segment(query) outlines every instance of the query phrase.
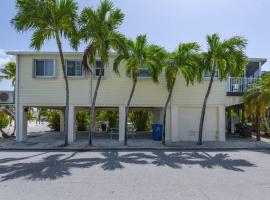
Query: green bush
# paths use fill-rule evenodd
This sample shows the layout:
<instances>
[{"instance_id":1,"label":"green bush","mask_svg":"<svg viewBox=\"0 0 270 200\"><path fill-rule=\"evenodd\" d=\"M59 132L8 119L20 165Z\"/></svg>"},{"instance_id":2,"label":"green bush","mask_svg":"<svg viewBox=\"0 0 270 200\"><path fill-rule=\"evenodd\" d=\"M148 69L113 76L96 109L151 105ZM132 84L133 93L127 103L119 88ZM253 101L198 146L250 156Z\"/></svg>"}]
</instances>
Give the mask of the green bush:
<instances>
[{"instance_id":1,"label":"green bush","mask_svg":"<svg viewBox=\"0 0 270 200\"><path fill-rule=\"evenodd\" d=\"M90 119L89 121L89 112L85 111L78 111L76 115L77 130L80 131L86 131L88 128Z\"/></svg>"},{"instance_id":2,"label":"green bush","mask_svg":"<svg viewBox=\"0 0 270 200\"><path fill-rule=\"evenodd\" d=\"M118 112L114 110L109 110L107 111L99 111L97 112L96 121L107 121L109 122L109 126L110 128L114 128L118 127L119 121Z\"/></svg>"},{"instance_id":3,"label":"green bush","mask_svg":"<svg viewBox=\"0 0 270 200\"><path fill-rule=\"evenodd\" d=\"M7 127L10 121L9 118L4 112L0 111L0 128L3 129Z\"/></svg>"},{"instance_id":4,"label":"green bush","mask_svg":"<svg viewBox=\"0 0 270 200\"><path fill-rule=\"evenodd\" d=\"M134 125L137 131L147 131L151 129L151 122L153 117L152 112L148 111L131 111L129 114L129 119Z\"/></svg>"},{"instance_id":5,"label":"green bush","mask_svg":"<svg viewBox=\"0 0 270 200\"><path fill-rule=\"evenodd\" d=\"M56 111L51 111L49 112L48 113L48 126L54 131L60 131L60 114Z\"/></svg>"}]
</instances>

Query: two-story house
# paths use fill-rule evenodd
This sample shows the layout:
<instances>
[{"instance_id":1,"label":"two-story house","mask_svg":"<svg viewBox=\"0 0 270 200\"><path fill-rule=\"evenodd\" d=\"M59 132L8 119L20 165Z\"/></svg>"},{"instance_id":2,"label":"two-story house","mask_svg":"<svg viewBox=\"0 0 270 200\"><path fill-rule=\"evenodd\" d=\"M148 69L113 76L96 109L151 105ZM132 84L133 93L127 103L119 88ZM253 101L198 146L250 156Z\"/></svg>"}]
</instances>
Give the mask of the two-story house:
<instances>
[{"instance_id":1,"label":"two-story house","mask_svg":"<svg viewBox=\"0 0 270 200\"><path fill-rule=\"evenodd\" d=\"M27 107L42 107L63 109L65 105L65 89L59 54L56 52L37 52L11 51L7 54L16 56L16 62L17 66L16 73L16 141L22 141L26 138L27 128ZM180 74L177 79L170 104L167 111L166 136L166 141L172 142L183 141L196 141L198 136L199 122L202 104L208 86L209 78L205 73L205 79L200 83L196 83L187 87L184 79ZM204 126L203 141L225 141L226 131L226 108L241 103L241 94L253 80L253 78L261 75L261 67L266 61L266 59L252 58L246 67L244 72L244 76L239 78L231 77L226 81L220 82L217 78L214 82L213 87L208 102ZM82 108L89 108L97 79L96 75L100 72L98 60L93 75L86 75L82 69L81 63L82 53L64 52L70 88L70 98L68 139L70 143L76 141L76 130L75 117L76 111ZM125 107L132 85L132 81L125 73L124 63L121 63L120 72L120 77L115 74L112 69L114 55L112 54L104 72L97 99L97 107L114 109L119 112L119 141L123 143L124 135L124 125ZM168 94L164 73L161 74L159 84L154 84L145 69L142 69L136 90L130 106L136 108L144 108L151 109L154 114L154 122L161 123L164 109L164 105ZM63 113L61 116L61 130L63 127Z\"/></svg>"}]
</instances>

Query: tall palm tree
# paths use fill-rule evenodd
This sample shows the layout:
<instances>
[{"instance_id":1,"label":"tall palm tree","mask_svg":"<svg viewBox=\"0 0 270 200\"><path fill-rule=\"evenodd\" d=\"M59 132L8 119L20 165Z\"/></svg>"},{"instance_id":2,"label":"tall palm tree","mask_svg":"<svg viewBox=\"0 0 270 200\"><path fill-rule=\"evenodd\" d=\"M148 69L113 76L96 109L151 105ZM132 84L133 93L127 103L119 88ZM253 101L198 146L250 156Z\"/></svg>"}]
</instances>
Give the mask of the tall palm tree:
<instances>
[{"instance_id":1,"label":"tall palm tree","mask_svg":"<svg viewBox=\"0 0 270 200\"><path fill-rule=\"evenodd\" d=\"M254 115L256 119L255 121L256 125L256 133L257 139L259 142L260 138L260 125L261 121L265 118L265 114L268 110L270 106L270 74L266 73L259 78L257 80L254 84L250 85L246 92L244 93L243 97L243 101L245 105L246 111L248 115L249 116ZM268 127L268 123L266 119L265 123Z\"/></svg>"},{"instance_id":2,"label":"tall palm tree","mask_svg":"<svg viewBox=\"0 0 270 200\"><path fill-rule=\"evenodd\" d=\"M248 62L247 56L245 54L244 50L247 44L247 40L243 38L238 36L232 37L226 40L221 41L219 34L207 35L207 42L208 48L207 52L201 54L201 61L199 65L203 73L207 72L211 74L210 79L206 94L204 98L202 110L200 119L199 130L198 145L201 145L202 143L203 126L206 108L207 102L212 86L215 76L216 72L218 72L218 78L221 82L229 77L227 76L238 76L242 74L244 68Z\"/></svg>"},{"instance_id":3,"label":"tall palm tree","mask_svg":"<svg viewBox=\"0 0 270 200\"><path fill-rule=\"evenodd\" d=\"M0 73L2 74L0 78L0 80L3 79L11 80L12 85L13 87L15 86L16 78L16 63L14 62L9 62L4 66L5 67L0 69Z\"/></svg>"},{"instance_id":4,"label":"tall palm tree","mask_svg":"<svg viewBox=\"0 0 270 200\"><path fill-rule=\"evenodd\" d=\"M110 53L110 49L116 50L123 47L124 36L118 32L119 26L123 23L124 15L119 8L114 8L113 4L108 0L103 0L99 6L96 10L88 7L83 10L80 17L80 38L84 41L89 43L87 47L84 52L83 58L83 62L84 70L92 74L92 68L96 66L96 57L99 56L101 64L97 81L93 97L91 100L92 104L90 110L90 118L91 122L89 126L89 145L92 145L92 133L94 132L95 120L96 100L100 84L102 77L102 73L108 61Z\"/></svg>"},{"instance_id":5,"label":"tall palm tree","mask_svg":"<svg viewBox=\"0 0 270 200\"><path fill-rule=\"evenodd\" d=\"M166 114L168 106L169 103L173 92L173 90L177 76L180 72L182 74L185 80L187 85L190 83L194 83L195 79L200 80L200 76L197 76L197 71L198 67L197 62L198 58L198 54L200 47L197 43L182 43L184 44L179 44L178 48L175 52L170 53L165 63L165 74L167 85L168 93L169 91L168 96L164 107L163 124L162 139L162 143L165 144L165 139L166 131L165 133L166 118Z\"/></svg>"},{"instance_id":6,"label":"tall palm tree","mask_svg":"<svg viewBox=\"0 0 270 200\"><path fill-rule=\"evenodd\" d=\"M126 51L121 51L114 61L114 69L113 67L115 73L119 74L119 65L121 61L126 61L125 65L126 71L127 76L131 77L133 82L132 88L129 96L125 111L125 127L124 144L127 145L127 134L128 130L127 126L129 109L130 105L136 86L141 67L148 69L153 81L157 84L159 77L160 72L161 74L163 64L163 60L165 57L166 53L164 49L156 45L152 45L148 44L146 35L138 35L135 41L127 40L125 41L126 47Z\"/></svg>"},{"instance_id":7,"label":"tall palm tree","mask_svg":"<svg viewBox=\"0 0 270 200\"><path fill-rule=\"evenodd\" d=\"M17 31L23 32L29 30L34 32L32 37L30 46L35 49L40 50L42 46L45 41L53 38L56 42L60 56L62 69L65 83L66 102L65 103L65 123L64 127L65 137L65 145L69 144L67 135L69 119L68 120L69 104L69 88L62 46L61 40L63 37L69 39L73 48L76 48L74 41L74 36L76 33L76 29L77 11L78 7L76 3L72 0L16 0L16 6L18 11L16 16L11 21Z\"/></svg>"},{"instance_id":8,"label":"tall palm tree","mask_svg":"<svg viewBox=\"0 0 270 200\"><path fill-rule=\"evenodd\" d=\"M12 85L14 89L13 90L13 99L15 99L15 93L16 75L16 63L14 62L8 62L5 66L5 67L0 69L0 74L1 72L2 76L0 76L0 82L2 79L11 80ZM8 116L15 122L16 119L14 110L14 106L12 105L5 105L7 106L3 106L3 109ZM14 136L16 128L16 123L14 123L14 128L12 133L11 136Z\"/></svg>"}]
</instances>

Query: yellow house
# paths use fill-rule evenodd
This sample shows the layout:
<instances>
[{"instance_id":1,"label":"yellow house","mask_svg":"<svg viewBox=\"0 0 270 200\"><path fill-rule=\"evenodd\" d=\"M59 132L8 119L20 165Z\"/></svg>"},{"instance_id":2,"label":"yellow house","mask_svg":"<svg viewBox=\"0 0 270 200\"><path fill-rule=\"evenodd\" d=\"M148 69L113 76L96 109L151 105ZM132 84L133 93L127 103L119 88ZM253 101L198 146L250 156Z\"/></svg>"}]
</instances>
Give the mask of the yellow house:
<instances>
[{"instance_id":1,"label":"yellow house","mask_svg":"<svg viewBox=\"0 0 270 200\"><path fill-rule=\"evenodd\" d=\"M28 107L38 107L61 108L65 107L65 88L61 66L58 52L37 52L11 51L7 53L16 56L16 62L17 66L16 75L16 141L22 141L25 139L27 130L26 113ZM170 142L187 141L196 141L198 137L199 122L202 103L208 84L209 80L206 73L205 78L202 82L187 86L182 76L177 77L177 79L170 104L167 111L166 136L166 141ZM225 141L226 131L226 107L241 103L240 95L251 81L257 76L261 75L261 67L266 61L266 59L250 59L250 63L245 70L244 77L237 78L231 77L226 81L221 82L216 79L209 97L205 118L203 140L206 141ZM70 144L76 140L76 135L75 114L77 109L89 107L97 79L95 75L99 73L98 62L93 75L86 75L81 68L82 52L64 52L70 88L70 100L68 140ZM121 64L120 71L120 77L113 73L112 68L114 55L112 54L104 72L103 78L97 98L97 107L102 108L111 108L119 110L119 141L123 143L124 137L124 125L125 107L132 85L132 81L125 73L124 63ZM166 87L164 72L160 75L160 84L154 84L145 71L142 71L140 78L131 103L131 107L152 109L154 116L154 122L162 123L162 117L163 109L168 93ZM61 130L63 127L63 113L61 120Z\"/></svg>"}]
</instances>

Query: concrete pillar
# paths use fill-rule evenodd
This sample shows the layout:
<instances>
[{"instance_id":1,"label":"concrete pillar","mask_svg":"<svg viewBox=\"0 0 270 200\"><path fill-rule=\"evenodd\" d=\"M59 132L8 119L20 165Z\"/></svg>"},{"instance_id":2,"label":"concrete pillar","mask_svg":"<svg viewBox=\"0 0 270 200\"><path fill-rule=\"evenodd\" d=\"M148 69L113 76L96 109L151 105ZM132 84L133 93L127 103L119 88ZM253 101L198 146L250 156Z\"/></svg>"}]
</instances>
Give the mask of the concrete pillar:
<instances>
[{"instance_id":1,"label":"concrete pillar","mask_svg":"<svg viewBox=\"0 0 270 200\"><path fill-rule=\"evenodd\" d=\"M226 130L225 132L226 127L225 122L225 115L226 117L225 111L225 107L226 106L222 105L218 107L218 114L219 124L219 128L218 141L225 141L226 139L226 132L225 134Z\"/></svg>"},{"instance_id":2,"label":"concrete pillar","mask_svg":"<svg viewBox=\"0 0 270 200\"><path fill-rule=\"evenodd\" d=\"M60 119L60 132L64 132L64 122L65 124L64 119L65 115L64 117L64 111L59 111Z\"/></svg>"},{"instance_id":3,"label":"concrete pillar","mask_svg":"<svg viewBox=\"0 0 270 200\"><path fill-rule=\"evenodd\" d=\"M121 106L119 106L119 142L122 143L124 142L124 138L125 126L125 106L123 105Z\"/></svg>"},{"instance_id":4,"label":"concrete pillar","mask_svg":"<svg viewBox=\"0 0 270 200\"><path fill-rule=\"evenodd\" d=\"M75 111L74 113L75 107L72 105L69 106L69 111L68 118L69 116L68 132L68 142L69 144L74 142L76 140L75 127Z\"/></svg>"},{"instance_id":5,"label":"concrete pillar","mask_svg":"<svg viewBox=\"0 0 270 200\"><path fill-rule=\"evenodd\" d=\"M171 134L172 132L171 138L172 142L176 142L180 139L177 138L179 138L178 129L178 107L174 105L172 106L171 107Z\"/></svg>"},{"instance_id":6,"label":"concrete pillar","mask_svg":"<svg viewBox=\"0 0 270 200\"><path fill-rule=\"evenodd\" d=\"M27 131L27 110L23 105L19 104L17 104L16 109L16 141L20 142L25 140L26 139Z\"/></svg>"}]
</instances>

